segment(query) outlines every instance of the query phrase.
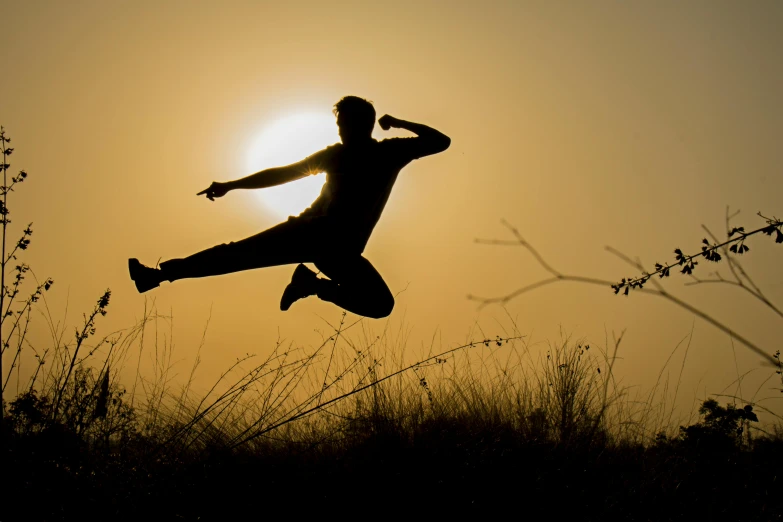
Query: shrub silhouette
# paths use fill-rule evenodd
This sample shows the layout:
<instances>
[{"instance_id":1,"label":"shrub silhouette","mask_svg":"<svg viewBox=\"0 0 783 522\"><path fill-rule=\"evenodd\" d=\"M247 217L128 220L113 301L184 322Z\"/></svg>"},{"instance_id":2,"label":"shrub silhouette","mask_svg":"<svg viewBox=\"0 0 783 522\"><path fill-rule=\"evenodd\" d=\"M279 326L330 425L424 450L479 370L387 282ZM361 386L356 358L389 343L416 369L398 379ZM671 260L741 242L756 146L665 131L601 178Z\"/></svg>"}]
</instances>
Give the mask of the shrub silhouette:
<instances>
[{"instance_id":1,"label":"shrub silhouette","mask_svg":"<svg viewBox=\"0 0 783 522\"><path fill-rule=\"evenodd\" d=\"M706 399L699 409L699 413L703 418L700 422L686 427L680 426L680 439L689 447L695 446L703 449L714 450L732 450L750 446L750 432L748 428L750 422L759 422L751 404L746 405L741 409L732 404L728 404L723 408L715 399Z\"/></svg>"}]
</instances>

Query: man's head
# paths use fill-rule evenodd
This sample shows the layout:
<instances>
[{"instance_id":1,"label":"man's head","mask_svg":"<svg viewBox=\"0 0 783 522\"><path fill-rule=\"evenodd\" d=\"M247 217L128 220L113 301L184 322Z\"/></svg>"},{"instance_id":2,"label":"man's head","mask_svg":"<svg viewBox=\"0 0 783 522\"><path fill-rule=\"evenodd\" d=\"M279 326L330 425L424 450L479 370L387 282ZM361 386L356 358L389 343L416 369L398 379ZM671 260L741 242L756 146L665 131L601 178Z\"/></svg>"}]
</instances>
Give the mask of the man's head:
<instances>
[{"instance_id":1,"label":"man's head","mask_svg":"<svg viewBox=\"0 0 783 522\"><path fill-rule=\"evenodd\" d=\"M345 96L335 104L333 111L337 119L337 124L339 128L339 133L343 143L366 140L370 138L375 122L376 115L375 110L371 102L362 98L355 96Z\"/></svg>"}]
</instances>

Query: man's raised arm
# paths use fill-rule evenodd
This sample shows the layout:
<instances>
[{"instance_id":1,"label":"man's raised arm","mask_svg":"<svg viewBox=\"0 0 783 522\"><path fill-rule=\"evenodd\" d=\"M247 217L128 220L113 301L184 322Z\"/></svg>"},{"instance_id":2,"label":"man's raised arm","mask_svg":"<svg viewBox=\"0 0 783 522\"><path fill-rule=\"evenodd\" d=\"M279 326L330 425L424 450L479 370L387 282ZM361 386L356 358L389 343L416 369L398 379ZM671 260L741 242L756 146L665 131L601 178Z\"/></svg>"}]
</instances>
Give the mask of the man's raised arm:
<instances>
[{"instance_id":1,"label":"man's raised arm","mask_svg":"<svg viewBox=\"0 0 783 522\"><path fill-rule=\"evenodd\" d=\"M420 151L423 156L443 152L450 146L451 140L448 136L426 125L399 119L386 114L380 118L378 122L383 130L388 130L391 128L399 128L407 130L416 134L421 142L421 147Z\"/></svg>"}]
</instances>

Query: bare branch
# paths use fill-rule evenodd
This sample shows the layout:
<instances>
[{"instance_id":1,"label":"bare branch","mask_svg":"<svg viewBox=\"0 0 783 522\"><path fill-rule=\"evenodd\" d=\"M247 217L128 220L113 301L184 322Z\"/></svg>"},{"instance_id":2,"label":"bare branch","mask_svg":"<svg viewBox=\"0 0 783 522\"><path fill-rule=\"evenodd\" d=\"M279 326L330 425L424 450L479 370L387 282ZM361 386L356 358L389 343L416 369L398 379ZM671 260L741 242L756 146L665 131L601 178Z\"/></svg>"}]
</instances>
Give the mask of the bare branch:
<instances>
[{"instance_id":1,"label":"bare branch","mask_svg":"<svg viewBox=\"0 0 783 522\"><path fill-rule=\"evenodd\" d=\"M523 247L530 252L544 269L551 273L553 277L547 278L522 287L499 297L485 298L468 295L468 299L478 302L480 307L492 304L506 304L510 301L528 292L559 282L570 282L585 283L614 288L617 294L617 285L605 280L577 275L563 274L553 269L533 247L523 239L516 229L503 222L517 238L516 242L505 242L498 240L486 240L476 241L485 244L515 244ZM644 288L640 284L624 279L623 284L626 289L625 296L634 283L636 289L643 293L664 298L681 308L701 318L716 328L732 337L772 365L776 365L777 361L774 356L728 326L704 312L666 291L662 286L658 285L654 289ZM634 267L641 270L641 264L622 253L611 247L605 247L608 251L616 255ZM766 230L763 228L743 235L746 237L758 232ZM775 227L783 225L778 219L773 222ZM652 274L643 276L649 278Z\"/></svg>"}]
</instances>

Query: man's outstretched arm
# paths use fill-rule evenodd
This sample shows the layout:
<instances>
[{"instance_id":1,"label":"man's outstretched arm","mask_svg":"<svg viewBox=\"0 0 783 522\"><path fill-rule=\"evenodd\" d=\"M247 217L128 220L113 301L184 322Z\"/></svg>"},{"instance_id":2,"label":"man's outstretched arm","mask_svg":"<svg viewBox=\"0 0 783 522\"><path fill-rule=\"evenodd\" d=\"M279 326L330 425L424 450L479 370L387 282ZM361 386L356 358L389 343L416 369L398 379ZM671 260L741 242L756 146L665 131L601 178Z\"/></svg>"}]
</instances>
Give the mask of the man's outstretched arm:
<instances>
[{"instance_id":1,"label":"man's outstretched arm","mask_svg":"<svg viewBox=\"0 0 783 522\"><path fill-rule=\"evenodd\" d=\"M391 128L399 128L407 130L417 135L421 143L420 153L424 156L439 153L444 151L450 146L451 140L448 136L435 129L423 124L408 121L399 119L386 114L380 118L378 122L383 130L388 130Z\"/></svg>"},{"instance_id":2,"label":"man's outstretched arm","mask_svg":"<svg viewBox=\"0 0 783 522\"><path fill-rule=\"evenodd\" d=\"M230 191L237 189L261 189L279 185L300 179L315 172L311 157L296 163L286 166L267 169L258 172L236 180L227 182L213 182L208 188L201 191L196 195L206 195L207 198L214 201L214 198L220 198Z\"/></svg>"}]
</instances>

